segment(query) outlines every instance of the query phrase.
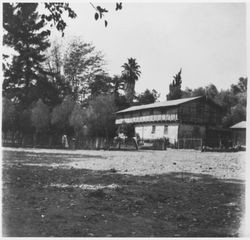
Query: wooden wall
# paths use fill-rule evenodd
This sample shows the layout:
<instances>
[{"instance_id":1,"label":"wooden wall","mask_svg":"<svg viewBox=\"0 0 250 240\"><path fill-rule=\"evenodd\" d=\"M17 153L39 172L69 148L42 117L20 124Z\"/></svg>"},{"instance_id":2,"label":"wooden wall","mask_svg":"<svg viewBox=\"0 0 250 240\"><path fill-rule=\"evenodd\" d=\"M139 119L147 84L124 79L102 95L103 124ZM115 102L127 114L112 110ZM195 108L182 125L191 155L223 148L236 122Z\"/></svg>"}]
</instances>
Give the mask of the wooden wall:
<instances>
[{"instance_id":1,"label":"wooden wall","mask_svg":"<svg viewBox=\"0 0 250 240\"><path fill-rule=\"evenodd\" d=\"M239 145L246 146L246 129L233 129L232 131L232 135L233 145L236 146L234 145Z\"/></svg>"},{"instance_id":2,"label":"wooden wall","mask_svg":"<svg viewBox=\"0 0 250 240\"><path fill-rule=\"evenodd\" d=\"M213 126L217 126L221 125L222 118L223 116L221 110L216 107L209 104L201 100L202 101L194 101L185 103L179 106L178 113L178 118L181 122L197 124L208 124Z\"/></svg>"},{"instance_id":3,"label":"wooden wall","mask_svg":"<svg viewBox=\"0 0 250 240\"><path fill-rule=\"evenodd\" d=\"M179 127L178 138L204 138L206 133L206 129L204 125L203 126L201 125L183 124L180 124Z\"/></svg>"}]
</instances>

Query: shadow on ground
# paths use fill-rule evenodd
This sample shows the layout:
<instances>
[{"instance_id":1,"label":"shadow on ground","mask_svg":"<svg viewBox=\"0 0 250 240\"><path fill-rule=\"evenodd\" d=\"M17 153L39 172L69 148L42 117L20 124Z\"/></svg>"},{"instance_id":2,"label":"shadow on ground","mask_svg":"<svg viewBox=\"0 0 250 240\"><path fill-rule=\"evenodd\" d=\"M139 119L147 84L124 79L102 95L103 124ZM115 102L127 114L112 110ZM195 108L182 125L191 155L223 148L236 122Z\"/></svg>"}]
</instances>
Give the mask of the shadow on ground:
<instances>
[{"instance_id":1,"label":"shadow on ground","mask_svg":"<svg viewBox=\"0 0 250 240\"><path fill-rule=\"evenodd\" d=\"M50 236L59 237L170 237L237 237L239 233L240 222L244 211L244 201L245 187L244 182L232 179L222 180L208 175L176 172L160 175L148 176L135 176L116 173L112 171L96 171L81 169L65 169L31 166L19 164L10 165L3 165L3 235L14 237L46 237ZM84 183L90 186L105 186L91 190L80 188ZM115 183L116 188L104 187Z\"/></svg>"}]
</instances>

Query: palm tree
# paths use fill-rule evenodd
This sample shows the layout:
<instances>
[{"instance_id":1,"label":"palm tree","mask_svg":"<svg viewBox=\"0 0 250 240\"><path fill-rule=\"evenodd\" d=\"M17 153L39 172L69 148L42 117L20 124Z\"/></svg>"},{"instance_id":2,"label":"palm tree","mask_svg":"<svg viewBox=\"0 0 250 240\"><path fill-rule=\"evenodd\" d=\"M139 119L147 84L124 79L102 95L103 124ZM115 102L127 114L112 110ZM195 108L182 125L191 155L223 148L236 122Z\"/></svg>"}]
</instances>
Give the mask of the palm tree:
<instances>
[{"instance_id":1,"label":"palm tree","mask_svg":"<svg viewBox=\"0 0 250 240\"><path fill-rule=\"evenodd\" d=\"M140 67L137 63L135 58L129 58L128 61L128 63L123 64L122 67L123 68L122 75L125 81L125 95L129 103L132 103L134 96L135 81L138 80L139 77L141 73L140 68Z\"/></svg>"}]
</instances>

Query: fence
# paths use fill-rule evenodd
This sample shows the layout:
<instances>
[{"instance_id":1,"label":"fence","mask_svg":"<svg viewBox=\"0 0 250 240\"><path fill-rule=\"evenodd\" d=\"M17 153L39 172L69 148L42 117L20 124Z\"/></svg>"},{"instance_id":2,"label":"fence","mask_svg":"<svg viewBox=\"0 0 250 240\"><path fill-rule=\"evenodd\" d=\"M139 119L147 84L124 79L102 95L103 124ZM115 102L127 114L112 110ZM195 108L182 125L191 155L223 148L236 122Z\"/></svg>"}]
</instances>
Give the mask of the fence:
<instances>
[{"instance_id":1,"label":"fence","mask_svg":"<svg viewBox=\"0 0 250 240\"><path fill-rule=\"evenodd\" d=\"M9 132L9 133L2 134L2 145L6 147L26 147L49 148L55 148L59 149L61 148L65 148L65 147L62 142L62 136L56 134L52 135L44 134L38 134L35 139L35 136L32 134L28 134L22 135L17 133L13 133ZM67 136L68 144L68 148L71 149L108 149L110 141L106 138L102 137L87 137L83 138L75 139L72 137Z\"/></svg>"},{"instance_id":2,"label":"fence","mask_svg":"<svg viewBox=\"0 0 250 240\"><path fill-rule=\"evenodd\" d=\"M55 148L64 148L62 142L62 136L56 135L58 136L51 136L44 134L39 135L34 142L34 137L32 134L23 136L19 136L18 134L3 134L2 137L3 137L2 142L3 146L26 147L32 147ZM152 140L147 143L147 141L143 144L139 144L141 149L148 148L158 150L163 150L167 147L182 149L200 149L203 143L202 138L182 138L173 143L165 142L164 139L158 139ZM102 137L88 137L80 138L76 139L68 137L69 149L109 149L109 147L117 147L112 145L112 140ZM131 146L135 147L130 144Z\"/></svg>"},{"instance_id":3,"label":"fence","mask_svg":"<svg viewBox=\"0 0 250 240\"><path fill-rule=\"evenodd\" d=\"M44 134L38 134L36 137L34 134L30 134L10 133L3 133L2 136L2 145L8 147L30 147L57 148L61 148L61 138L60 136L56 136Z\"/></svg>"},{"instance_id":4,"label":"fence","mask_svg":"<svg viewBox=\"0 0 250 240\"><path fill-rule=\"evenodd\" d=\"M200 149L202 146L202 138L182 138L178 139L178 149Z\"/></svg>"},{"instance_id":5,"label":"fence","mask_svg":"<svg viewBox=\"0 0 250 240\"><path fill-rule=\"evenodd\" d=\"M84 138L81 138L76 141L75 147L78 149L108 149L110 144L110 140L106 138L102 137L88 137ZM71 145L70 143L71 148L74 148L74 142L70 141Z\"/></svg>"}]
</instances>

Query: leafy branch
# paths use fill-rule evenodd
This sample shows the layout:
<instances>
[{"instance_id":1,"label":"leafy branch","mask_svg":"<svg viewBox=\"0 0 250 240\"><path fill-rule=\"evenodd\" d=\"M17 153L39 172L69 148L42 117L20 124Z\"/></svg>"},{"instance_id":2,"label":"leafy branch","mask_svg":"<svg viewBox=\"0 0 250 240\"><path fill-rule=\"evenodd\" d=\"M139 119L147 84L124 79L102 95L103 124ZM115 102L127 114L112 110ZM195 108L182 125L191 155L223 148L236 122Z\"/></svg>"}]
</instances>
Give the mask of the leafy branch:
<instances>
[{"instance_id":1,"label":"leafy branch","mask_svg":"<svg viewBox=\"0 0 250 240\"><path fill-rule=\"evenodd\" d=\"M95 20L102 19L105 17L105 13L108 13L108 10L98 5L99 6L94 6L94 4L90 2L91 5L95 10L96 11L94 16L95 18ZM122 9L122 3L120 2L121 3L116 3L116 7L115 10L117 11ZM107 28L108 23L106 19L104 19L105 28L106 26Z\"/></svg>"},{"instance_id":2,"label":"leafy branch","mask_svg":"<svg viewBox=\"0 0 250 240\"><path fill-rule=\"evenodd\" d=\"M54 24L56 26L57 30L62 32L62 36L64 36L64 31L67 24L65 22L62 17L63 12L67 12L68 13L68 17L74 19L72 18L76 18L77 14L69 7L69 3L45 3L45 8L49 10L50 14L48 15L43 14L42 17L42 19L47 21L48 22L54 21L50 24L51 28Z\"/></svg>"}]
</instances>

